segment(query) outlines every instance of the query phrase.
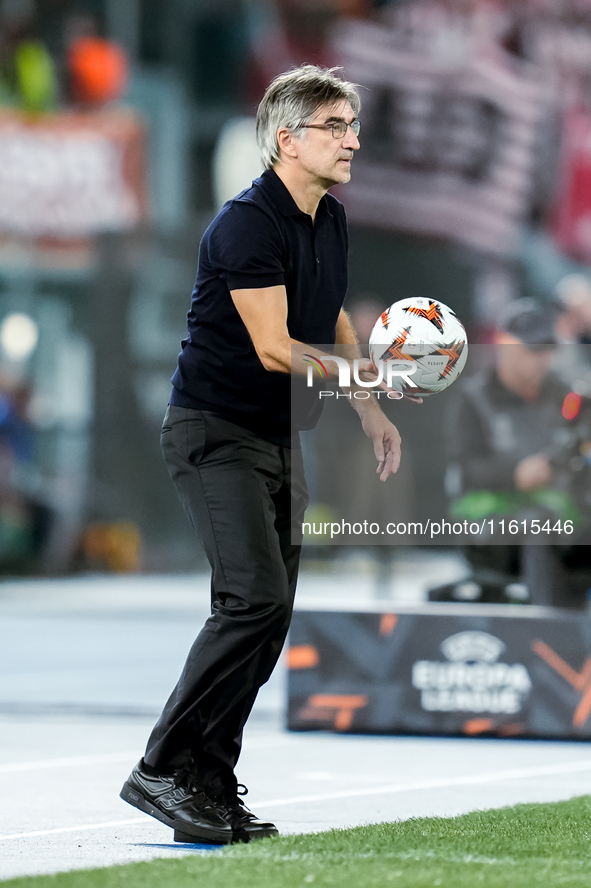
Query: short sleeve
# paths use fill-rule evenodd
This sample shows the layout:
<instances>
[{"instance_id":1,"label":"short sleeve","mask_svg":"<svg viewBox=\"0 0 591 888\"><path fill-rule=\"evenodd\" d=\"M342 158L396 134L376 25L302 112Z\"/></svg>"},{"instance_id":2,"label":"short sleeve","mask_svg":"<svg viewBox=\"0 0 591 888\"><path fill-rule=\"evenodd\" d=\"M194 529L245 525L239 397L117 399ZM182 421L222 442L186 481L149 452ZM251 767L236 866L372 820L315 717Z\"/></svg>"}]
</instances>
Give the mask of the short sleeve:
<instances>
[{"instance_id":1,"label":"short sleeve","mask_svg":"<svg viewBox=\"0 0 591 888\"><path fill-rule=\"evenodd\" d=\"M209 260L212 267L225 282L230 290L263 288L285 284L284 267L282 257L282 237L277 222L263 210L255 205L244 201L234 201L220 216L209 240Z\"/></svg>"}]
</instances>

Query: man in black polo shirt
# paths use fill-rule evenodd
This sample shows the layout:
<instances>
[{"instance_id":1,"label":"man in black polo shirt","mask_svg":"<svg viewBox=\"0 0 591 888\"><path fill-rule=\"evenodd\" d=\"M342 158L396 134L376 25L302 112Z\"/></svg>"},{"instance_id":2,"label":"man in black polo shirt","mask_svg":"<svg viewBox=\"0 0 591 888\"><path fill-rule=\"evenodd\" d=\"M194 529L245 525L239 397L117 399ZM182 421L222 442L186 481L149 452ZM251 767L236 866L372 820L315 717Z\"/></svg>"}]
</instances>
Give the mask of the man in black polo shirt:
<instances>
[{"instance_id":1,"label":"man in black polo shirt","mask_svg":"<svg viewBox=\"0 0 591 888\"><path fill-rule=\"evenodd\" d=\"M290 410L290 375L305 378L308 365L300 357L315 350L304 343L356 344L356 337L342 306L347 286L347 234L344 208L327 190L350 179L351 160L357 148L359 97L355 88L328 70L305 66L278 77L270 86L258 110L257 136L266 172L224 207L202 238L186 338L173 379L173 391L161 434L165 461L189 518L199 534L212 568L212 613L193 646L180 679L148 741L145 754L122 789L122 798L174 828L177 841L239 841L276 834L275 825L257 819L241 802L234 770L240 751L243 728L261 685L267 681L281 652L291 617L300 550L292 541L291 526L300 522L308 502L300 452ZM399 467L401 437L373 399L352 401L373 444L382 482ZM311 428L317 418L313 404L296 418L296 428Z\"/></svg>"}]
</instances>

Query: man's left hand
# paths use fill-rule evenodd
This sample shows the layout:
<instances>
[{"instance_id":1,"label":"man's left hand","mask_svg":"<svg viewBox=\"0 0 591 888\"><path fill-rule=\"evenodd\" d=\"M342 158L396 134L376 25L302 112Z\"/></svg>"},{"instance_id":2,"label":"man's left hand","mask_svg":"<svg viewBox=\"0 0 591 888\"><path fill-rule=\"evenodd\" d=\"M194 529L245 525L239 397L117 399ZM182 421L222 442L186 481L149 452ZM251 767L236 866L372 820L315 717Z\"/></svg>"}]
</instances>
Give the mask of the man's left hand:
<instances>
[{"instance_id":1,"label":"man's left hand","mask_svg":"<svg viewBox=\"0 0 591 888\"><path fill-rule=\"evenodd\" d=\"M401 438L398 431L380 409L366 411L361 417L361 421L364 432L373 442L375 456L378 461L377 472L380 476L380 481L385 482L389 475L398 471L401 458Z\"/></svg>"}]
</instances>

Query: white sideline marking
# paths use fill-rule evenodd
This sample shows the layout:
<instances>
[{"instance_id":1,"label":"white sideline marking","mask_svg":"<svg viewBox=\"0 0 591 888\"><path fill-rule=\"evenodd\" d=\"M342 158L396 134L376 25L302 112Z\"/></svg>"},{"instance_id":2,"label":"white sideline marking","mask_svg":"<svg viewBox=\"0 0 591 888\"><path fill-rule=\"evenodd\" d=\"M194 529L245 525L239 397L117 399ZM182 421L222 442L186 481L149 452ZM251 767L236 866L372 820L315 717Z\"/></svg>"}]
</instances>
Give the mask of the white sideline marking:
<instances>
[{"instance_id":1,"label":"white sideline marking","mask_svg":"<svg viewBox=\"0 0 591 888\"><path fill-rule=\"evenodd\" d=\"M520 779L525 777L548 776L587 770L591 770L591 758L580 761L478 774L445 779L435 779L405 784L397 784L385 786L374 786L363 789L347 790L339 792L316 795L301 796L284 799L261 801L254 802L254 807L275 807L308 802L324 801L371 795L400 793L412 791L499 782ZM80 826L74 826L1 836L0 841L106 828L148 822L148 815L139 818Z\"/></svg>"},{"instance_id":2,"label":"white sideline marking","mask_svg":"<svg viewBox=\"0 0 591 888\"><path fill-rule=\"evenodd\" d=\"M122 761L128 760L135 763L139 756L138 749L133 752L124 752L108 754L101 754L42 760L10 763L0 765L0 773L11 773L23 771L82 766L93 764L98 764Z\"/></svg>"},{"instance_id":3,"label":"white sideline marking","mask_svg":"<svg viewBox=\"0 0 591 888\"><path fill-rule=\"evenodd\" d=\"M257 801L253 802L254 807L284 806L306 802L324 801L380 794L392 794L412 791L460 786L467 786L479 784L515 780L527 777L545 776L587 770L591 770L591 759L587 759L576 762L568 762L559 764L484 773L452 778L438 778L405 784L398 784L382 786L375 786L363 789L355 789L323 794L293 797L286 799Z\"/></svg>"},{"instance_id":4,"label":"white sideline marking","mask_svg":"<svg viewBox=\"0 0 591 888\"><path fill-rule=\"evenodd\" d=\"M15 834L10 835L0 836L0 841L33 837L38 837L56 834L92 830L96 829L114 827L131 825L139 823L147 823L151 821L146 814L144 817L124 820L78 826L66 827Z\"/></svg>"}]
</instances>

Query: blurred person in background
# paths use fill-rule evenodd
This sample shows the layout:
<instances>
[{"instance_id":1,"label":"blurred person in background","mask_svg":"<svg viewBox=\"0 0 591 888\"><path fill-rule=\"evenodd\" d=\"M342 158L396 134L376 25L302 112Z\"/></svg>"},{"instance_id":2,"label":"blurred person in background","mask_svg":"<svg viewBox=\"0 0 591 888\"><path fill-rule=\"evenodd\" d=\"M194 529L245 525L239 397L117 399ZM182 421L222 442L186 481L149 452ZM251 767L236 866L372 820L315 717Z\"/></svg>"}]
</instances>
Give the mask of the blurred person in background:
<instances>
[{"instance_id":1,"label":"blurred person in background","mask_svg":"<svg viewBox=\"0 0 591 888\"><path fill-rule=\"evenodd\" d=\"M70 99L79 106L88 109L100 107L123 96L126 90L129 73L128 61L124 50L116 43L99 35L97 22L92 15L73 15L67 22L65 38L67 43L66 58Z\"/></svg>"},{"instance_id":2,"label":"blurred person in background","mask_svg":"<svg viewBox=\"0 0 591 888\"><path fill-rule=\"evenodd\" d=\"M8 378L0 378L0 573L32 573L40 568L52 521L52 513L48 506L29 491L27 480L33 457L33 431L27 415L31 391L26 383L16 383Z\"/></svg>"},{"instance_id":3,"label":"blurred person in background","mask_svg":"<svg viewBox=\"0 0 591 888\"><path fill-rule=\"evenodd\" d=\"M33 114L51 110L56 107L58 98L58 87L55 65L47 48L38 35L34 0L3 0L0 4L0 105L4 105L19 108Z\"/></svg>"},{"instance_id":4,"label":"blurred person in background","mask_svg":"<svg viewBox=\"0 0 591 888\"><path fill-rule=\"evenodd\" d=\"M449 424L451 468L455 498L451 512L453 519L476 521L490 518L523 521L538 519L539 523L571 520L580 527L591 516L589 468L579 466L580 472L573 469L569 429L576 416L568 413L569 388L550 370L557 344L556 311L527 298L508 305L500 318L495 343L495 366L459 382ZM591 577L584 577L578 588L568 589L565 576L560 577L561 549L544 543L544 535L526 538L542 545L507 545L496 530L494 538L481 538L481 544L464 546L464 554L473 570L471 591L475 600L511 600L508 588L524 581L531 603L581 606ZM461 582L430 591L432 601L462 598ZM543 568L534 577L526 561L529 557Z\"/></svg>"},{"instance_id":5,"label":"blurred person in background","mask_svg":"<svg viewBox=\"0 0 591 888\"><path fill-rule=\"evenodd\" d=\"M558 319L557 329L562 341L575 344L591 345L591 283L585 275L578 273L571 273L560 280L556 288L556 294L563 308L561 315Z\"/></svg>"},{"instance_id":6,"label":"blurred person in background","mask_svg":"<svg viewBox=\"0 0 591 888\"><path fill-rule=\"evenodd\" d=\"M581 273L569 273L560 280L555 289L554 305L561 309L557 320L556 328L560 343L555 364L555 371L566 384L572 387L574 391L586 398L591 398L591 285L587 276Z\"/></svg>"},{"instance_id":7,"label":"blurred person in background","mask_svg":"<svg viewBox=\"0 0 591 888\"><path fill-rule=\"evenodd\" d=\"M344 208L327 190L351 179L351 162L356 151L360 100L356 88L326 69L305 65L273 80L259 107L257 132L265 173L225 206L203 236L189 322L189 336L184 342L160 439L167 466L192 525L198 531L212 568L212 613L191 650L180 679L148 741L146 752L124 785L120 797L175 829L176 841L244 842L278 833L274 824L257 819L243 804L234 770L240 753L243 729L261 685L269 679L283 645L291 618L300 555L301 523L308 500L301 455L293 428L313 428L321 412L316 392L305 387L309 342L357 346L357 338L342 307L347 287L347 234ZM373 445L382 482L399 467L401 438L373 398L353 403ZM292 348L300 355L292 367L302 386L302 415L293 417L291 396Z\"/></svg>"}]
</instances>

